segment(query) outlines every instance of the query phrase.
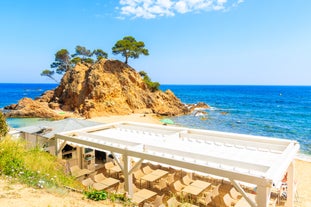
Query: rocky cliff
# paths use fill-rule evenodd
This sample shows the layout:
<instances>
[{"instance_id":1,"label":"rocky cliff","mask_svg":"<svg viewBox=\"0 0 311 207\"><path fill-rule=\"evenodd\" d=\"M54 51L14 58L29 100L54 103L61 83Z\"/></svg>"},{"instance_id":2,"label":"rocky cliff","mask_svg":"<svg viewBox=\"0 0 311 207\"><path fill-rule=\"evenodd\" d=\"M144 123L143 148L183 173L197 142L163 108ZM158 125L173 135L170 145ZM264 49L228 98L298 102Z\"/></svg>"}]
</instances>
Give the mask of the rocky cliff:
<instances>
[{"instance_id":1,"label":"rocky cliff","mask_svg":"<svg viewBox=\"0 0 311 207\"><path fill-rule=\"evenodd\" d=\"M44 117L40 111L47 110L47 117L54 116L50 112L66 111L89 118L103 115L141 113L153 113L161 115L179 115L188 113L189 109L169 90L164 92L162 91L151 92L148 87L144 82L139 73L129 66L119 61L102 59L98 63L91 65L78 64L75 68L65 73L60 84L55 90L47 92L30 104L36 107L30 107L29 105L21 103L7 107L10 111L6 116L40 117ZM29 115L27 115L27 107L29 110ZM59 117L59 112L55 116Z\"/></svg>"}]
</instances>

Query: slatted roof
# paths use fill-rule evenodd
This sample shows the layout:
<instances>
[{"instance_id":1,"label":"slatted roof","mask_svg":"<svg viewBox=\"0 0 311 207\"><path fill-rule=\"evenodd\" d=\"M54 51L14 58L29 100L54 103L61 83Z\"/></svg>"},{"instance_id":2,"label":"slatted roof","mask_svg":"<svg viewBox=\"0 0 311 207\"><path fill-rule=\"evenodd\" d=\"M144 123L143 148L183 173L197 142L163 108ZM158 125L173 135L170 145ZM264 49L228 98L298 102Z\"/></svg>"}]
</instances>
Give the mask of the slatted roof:
<instances>
[{"instance_id":1,"label":"slatted roof","mask_svg":"<svg viewBox=\"0 0 311 207\"><path fill-rule=\"evenodd\" d=\"M15 129L20 132L23 132L31 134L36 134L48 139L54 138L55 134L62 132L79 129L98 125L101 125L101 123L82 119L70 118L65 119L56 121L40 121L33 125L19 128Z\"/></svg>"},{"instance_id":2,"label":"slatted roof","mask_svg":"<svg viewBox=\"0 0 311 207\"><path fill-rule=\"evenodd\" d=\"M237 134L169 126L124 122L118 122L116 123L106 124L58 134L57 133L56 138L99 149L105 150L151 161L157 162L223 177L244 182L271 187L274 184L280 181L299 150L299 145L296 141L292 140L281 139Z\"/></svg>"}]
</instances>

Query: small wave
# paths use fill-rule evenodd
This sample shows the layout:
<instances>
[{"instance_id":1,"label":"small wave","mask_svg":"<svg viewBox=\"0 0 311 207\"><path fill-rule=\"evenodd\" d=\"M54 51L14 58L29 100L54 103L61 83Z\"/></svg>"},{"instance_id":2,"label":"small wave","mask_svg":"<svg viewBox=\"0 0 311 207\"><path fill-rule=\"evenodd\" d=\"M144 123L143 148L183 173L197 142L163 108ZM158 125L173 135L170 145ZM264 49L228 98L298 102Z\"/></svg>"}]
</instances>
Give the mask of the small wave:
<instances>
[{"instance_id":1,"label":"small wave","mask_svg":"<svg viewBox=\"0 0 311 207\"><path fill-rule=\"evenodd\" d=\"M211 107L208 109L212 111L221 110L215 107Z\"/></svg>"},{"instance_id":2,"label":"small wave","mask_svg":"<svg viewBox=\"0 0 311 207\"><path fill-rule=\"evenodd\" d=\"M43 91L43 89L42 88L39 88L35 89L26 89L24 90L28 92L39 91Z\"/></svg>"},{"instance_id":3,"label":"small wave","mask_svg":"<svg viewBox=\"0 0 311 207\"><path fill-rule=\"evenodd\" d=\"M215 111L233 111L237 109L232 109L228 108L228 110L226 107L226 109L214 107L210 107L210 108L206 110Z\"/></svg>"},{"instance_id":4,"label":"small wave","mask_svg":"<svg viewBox=\"0 0 311 207\"><path fill-rule=\"evenodd\" d=\"M298 159L309 162L311 162L311 155L309 154L298 153L297 158Z\"/></svg>"},{"instance_id":5,"label":"small wave","mask_svg":"<svg viewBox=\"0 0 311 207\"><path fill-rule=\"evenodd\" d=\"M197 107L199 108L195 108L194 111L205 111L209 109L207 108L203 108Z\"/></svg>"}]
</instances>

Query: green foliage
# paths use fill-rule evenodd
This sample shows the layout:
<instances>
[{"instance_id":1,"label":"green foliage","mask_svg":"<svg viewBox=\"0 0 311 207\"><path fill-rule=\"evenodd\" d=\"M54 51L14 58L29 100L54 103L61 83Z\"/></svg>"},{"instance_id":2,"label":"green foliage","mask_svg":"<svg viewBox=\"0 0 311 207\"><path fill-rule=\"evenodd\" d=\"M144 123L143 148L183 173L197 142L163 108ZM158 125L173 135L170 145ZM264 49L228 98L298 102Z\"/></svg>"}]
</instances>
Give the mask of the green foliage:
<instances>
[{"instance_id":1,"label":"green foliage","mask_svg":"<svg viewBox=\"0 0 311 207\"><path fill-rule=\"evenodd\" d=\"M97 61L101 60L103 58L108 58L108 54L102 50L100 49L95 49L93 52L93 54L97 57Z\"/></svg>"},{"instance_id":2,"label":"green foliage","mask_svg":"<svg viewBox=\"0 0 311 207\"><path fill-rule=\"evenodd\" d=\"M146 82L149 88L152 92L158 91L160 86L160 83L158 82Z\"/></svg>"},{"instance_id":3,"label":"green foliage","mask_svg":"<svg viewBox=\"0 0 311 207\"><path fill-rule=\"evenodd\" d=\"M75 57L71 59L71 63L75 65L83 61L82 60L80 57Z\"/></svg>"},{"instance_id":4,"label":"green foliage","mask_svg":"<svg viewBox=\"0 0 311 207\"><path fill-rule=\"evenodd\" d=\"M93 64L95 62L92 56L96 55L97 61L103 58L107 58L108 54L102 50L101 49L97 49L92 52L84 47L77 45L75 49L75 54L71 55L70 54L67 49L62 49L58 51L55 55L55 60L50 66L51 68L56 70L56 72L56 73L61 75L72 68L79 63ZM45 76L50 78L55 81L58 82L53 76L55 72L54 70L50 70L46 69L41 72L41 76Z\"/></svg>"},{"instance_id":5,"label":"green foliage","mask_svg":"<svg viewBox=\"0 0 311 207\"><path fill-rule=\"evenodd\" d=\"M0 110L0 137L1 137L5 136L8 132L9 131L9 127L8 126L5 118L2 112Z\"/></svg>"},{"instance_id":6,"label":"green foliage","mask_svg":"<svg viewBox=\"0 0 311 207\"><path fill-rule=\"evenodd\" d=\"M0 140L0 175L5 176L10 181L17 181L36 188L44 188L48 190L53 190L58 189L58 192L65 192L60 190L64 190L63 186L78 190L84 189L80 181L76 181L72 176L66 175L64 163L60 161L57 157L43 151L39 148L33 148L27 151L26 142L18 140L13 140L9 137L5 137ZM89 199L96 201L105 200L109 199L113 202L121 202L125 206L135 206L125 194L111 193L109 194L105 191L92 190L88 191L84 191L84 195Z\"/></svg>"},{"instance_id":7,"label":"green foliage","mask_svg":"<svg viewBox=\"0 0 311 207\"><path fill-rule=\"evenodd\" d=\"M110 201L114 202L118 202L123 204L123 206L136 206L129 197L127 197L126 193L112 193L108 194L108 197Z\"/></svg>"},{"instance_id":8,"label":"green foliage","mask_svg":"<svg viewBox=\"0 0 311 207\"><path fill-rule=\"evenodd\" d=\"M106 200L108 196L107 192L105 191L92 190L90 191L85 191L84 194L87 198L95 201Z\"/></svg>"},{"instance_id":9,"label":"green foliage","mask_svg":"<svg viewBox=\"0 0 311 207\"><path fill-rule=\"evenodd\" d=\"M40 75L43 76L49 77L51 79L58 83L58 82L53 76L55 72L51 70L46 69L42 71Z\"/></svg>"},{"instance_id":10,"label":"green foliage","mask_svg":"<svg viewBox=\"0 0 311 207\"><path fill-rule=\"evenodd\" d=\"M82 56L82 59L84 59L88 57L91 57L92 56L92 52L84 47L82 46L78 46L80 45L76 46L75 51L76 49L76 53L71 56L73 57L78 56Z\"/></svg>"},{"instance_id":11,"label":"green foliage","mask_svg":"<svg viewBox=\"0 0 311 207\"><path fill-rule=\"evenodd\" d=\"M116 42L112 49L113 54L121 54L124 58L125 56L125 61L126 65L128 62L128 58L134 58L134 59L138 58L141 54L145 55L149 55L149 51L143 47L145 47L145 46L144 42L141 41L137 42L135 38L131 36L127 36L123 38L123 39Z\"/></svg>"},{"instance_id":12,"label":"green foliage","mask_svg":"<svg viewBox=\"0 0 311 207\"><path fill-rule=\"evenodd\" d=\"M136 206L131 200L131 199L127 197L126 193L109 193L103 190L100 191L100 190L91 189L91 190L83 192L86 197L87 198L91 200L98 201L105 200L109 199L111 202L115 203L115 202L124 204L122 205L125 206Z\"/></svg>"},{"instance_id":13,"label":"green foliage","mask_svg":"<svg viewBox=\"0 0 311 207\"><path fill-rule=\"evenodd\" d=\"M12 140L9 136L0 140L0 174L7 176L11 179L19 181L33 187L42 188L57 188L67 186L77 189L82 189L81 183L79 183L72 178L72 177L65 174L65 168L64 164L55 157L50 154L40 150L39 148L34 148L30 150L26 149L26 142Z\"/></svg>"},{"instance_id":14,"label":"green foliage","mask_svg":"<svg viewBox=\"0 0 311 207\"><path fill-rule=\"evenodd\" d=\"M152 82L150 78L145 71L140 71L139 73L143 79L143 80L147 85L150 91L151 90L153 92L157 91L158 89L159 91L160 83L158 82Z\"/></svg>"},{"instance_id":15,"label":"green foliage","mask_svg":"<svg viewBox=\"0 0 311 207\"><path fill-rule=\"evenodd\" d=\"M76 49L76 53L71 56L76 58L71 61L76 64L79 62L86 63L88 63L93 64L94 62L94 61L91 57L93 54L94 53L84 47L78 45L77 47L76 45L75 51Z\"/></svg>"},{"instance_id":16,"label":"green foliage","mask_svg":"<svg viewBox=\"0 0 311 207\"><path fill-rule=\"evenodd\" d=\"M82 61L86 63L93 64L94 62L95 61L91 58L87 58Z\"/></svg>"},{"instance_id":17,"label":"green foliage","mask_svg":"<svg viewBox=\"0 0 311 207\"><path fill-rule=\"evenodd\" d=\"M126 196L126 193L112 193L110 194L109 195L109 199L112 201L119 201L126 202L132 200Z\"/></svg>"},{"instance_id":18,"label":"green foliage","mask_svg":"<svg viewBox=\"0 0 311 207\"><path fill-rule=\"evenodd\" d=\"M55 55L55 63L54 61L51 65L51 68L56 68L56 73L61 74L65 73L68 70L72 68L71 61L70 53L65 49L62 49L58 51L57 52Z\"/></svg>"},{"instance_id":19,"label":"green foliage","mask_svg":"<svg viewBox=\"0 0 311 207\"><path fill-rule=\"evenodd\" d=\"M22 157L24 153L23 146L21 143L17 142L13 142L8 139L10 138L2 138L0 142L0 170L1 174L3 174L14 177L18 176L19 173L22 168L23 170L23 159Z\"/></svg>"}]
</instances>

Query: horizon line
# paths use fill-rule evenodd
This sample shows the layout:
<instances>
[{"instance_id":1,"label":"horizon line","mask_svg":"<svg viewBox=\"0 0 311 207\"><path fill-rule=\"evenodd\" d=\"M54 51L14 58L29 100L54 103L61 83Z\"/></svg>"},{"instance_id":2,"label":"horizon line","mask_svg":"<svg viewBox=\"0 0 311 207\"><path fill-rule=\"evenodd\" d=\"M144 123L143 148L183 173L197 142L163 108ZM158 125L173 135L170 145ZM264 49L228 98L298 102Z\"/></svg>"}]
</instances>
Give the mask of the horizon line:
<instances>
[{"instance_id":1,"label":"horizon line","mask_svg":"<svg viewBox=\"0 0 311 207\"><path fill-rule=\"evenodd\" d=\"M183 86L298 86L307 87L311 87L311 85L297 84L290 84L286 85L282 84L211 84L193 83L162 83L164 84L160 84L160 86L163 85ZM45 84L58 85L61 83L51 83L53 82L48 83L38 82L0 82L0 84Z\"/></svg>"}]
</instances>

